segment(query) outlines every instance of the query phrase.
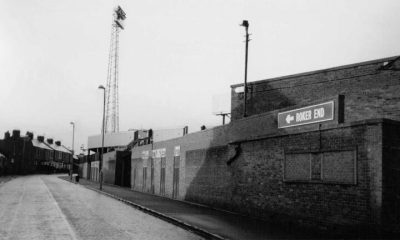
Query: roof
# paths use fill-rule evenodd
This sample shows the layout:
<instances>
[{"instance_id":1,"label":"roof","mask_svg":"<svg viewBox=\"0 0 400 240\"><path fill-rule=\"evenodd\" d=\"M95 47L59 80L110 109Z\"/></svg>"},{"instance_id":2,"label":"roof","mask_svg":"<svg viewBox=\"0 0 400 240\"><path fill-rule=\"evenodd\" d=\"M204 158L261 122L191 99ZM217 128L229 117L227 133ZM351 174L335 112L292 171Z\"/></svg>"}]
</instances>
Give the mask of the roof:
<instances>
[{"instance_id":1,"label":"roof","mask_svg":"<svg viewBox=\"0 0 400 240\"><path fill-rule=\"evenodd\" d=\"M63 145L61 145L61 149L62 148L68 153L72 154L72 150L69 149Z\"/></svg>"},{"instance_id":2,"label":"roof","mask_svg":"<svg viewBox=\"0 0 400 240\"><path fill-rule=\"evenodd\" d=\"M128 145L134 138L135 131L126 131L124 132L110 133L106 133L104 136L104 147L123 147ZM95 135L91 136L88 137L88 149L99 148L101 148L102 144L102 136L100 133L99 135Z\"/></svg>"},{"instance_id":3,"label":"roof","mask_svg":"<svg viewBox=\"0 0 400 240\"><path fill-rule=\"evenodd\" d=\"M45 144L51 149L52 149L56 151L63 152L71 154L71 152L62 146L58 146L55 144L43 143Z\"/></svg>"},{"instance_id":4,"label":"roof","mask_svg":"<svg viewBox=\"0 0 400 240\"><path fill-rule=\"evenodd\" d=\"M32 145L39 148L50 150L52 150L52 148L51 148L47 145L45 143L41 142L40 141L36 139L32 139Z\"/></svg>"},{"instance_id":5,"label":"roof","mask_svg":"<svg viewBox=\"0 0 400 240\"><path fill-rule=\"evenodd\" d=\"M61 145L59 146L55 144L52 144L55 146L52 148L58 151L67 153L71 154L71 152Z\"/></svg>"}]
</instances>

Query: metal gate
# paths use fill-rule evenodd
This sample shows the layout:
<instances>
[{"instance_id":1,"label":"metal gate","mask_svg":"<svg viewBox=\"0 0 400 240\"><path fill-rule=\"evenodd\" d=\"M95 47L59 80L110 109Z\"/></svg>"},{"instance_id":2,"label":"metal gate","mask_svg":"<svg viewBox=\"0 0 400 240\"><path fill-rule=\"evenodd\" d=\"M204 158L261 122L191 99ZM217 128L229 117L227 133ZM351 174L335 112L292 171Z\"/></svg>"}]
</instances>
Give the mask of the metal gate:
<instances>
[{"instance_id":1,"label":"metal gate","mask_svg":"<svg viewBox=\"0 0 400 240\"><path fill-rule=\"evenodd\" d=\"M153 195L155 191L154 190L154 159L152 158L150 158L151 170L151 174L150 178L151 176L150 183L150 191Z\"/></svg>"},{"instance_id":2,"label":"metal gate","mask_svg":"<svg viewBox=\"0 0 400 240\"><path fill-rule=\"evenodd\" d=\"M146 191L146 187L147 173L147 167L143 167L143 181L142 190L143 192Z\"/></svg>"},{"instance_id":3,"label":"metal gate","mask_svg":"<svg viewBox=\"0 0 400 240\"><path fill-rule=\"evenodd\" d=\"M115 177L115 185L126 187L131 187L131 160L130 155L132 154L128 151L116 151L116 156Z\"/></svg>"},{"instance_id":4,"label":"metal gate","mask_svg":"<svg viewBox=\"0 0 400 240\"><path fill-rule=\"evenodd\" d=\"M136 165L133 170L133 178L132 185L133 183L132 188L135 188L136 184L136 177L137 173L136 170L137 172Z\"/></svg>"},{"instance_id":5,"label":"metal gate","mask_svg":"<svg viewBox=\"0 0 400 240\"><path fill-rule=\"evenodd\" d=\"M180 156L175 156L174 158L174 162L173 179L173 198L178 198L179 194L179 172L180 160Z\"/></svg>"},{"instance_id":6,"label":"metal gate","mask_svg":"<svg viewBox=\"0 0 400 240\"><path fill-rule=\"evenodd\" d=\"M161 168L160 185L160 193L161 195L165 195L165 176L166 172L165 174L166 163L166 159L167 158L163 157L161 159Z\"/></svg>"}]
</instances>

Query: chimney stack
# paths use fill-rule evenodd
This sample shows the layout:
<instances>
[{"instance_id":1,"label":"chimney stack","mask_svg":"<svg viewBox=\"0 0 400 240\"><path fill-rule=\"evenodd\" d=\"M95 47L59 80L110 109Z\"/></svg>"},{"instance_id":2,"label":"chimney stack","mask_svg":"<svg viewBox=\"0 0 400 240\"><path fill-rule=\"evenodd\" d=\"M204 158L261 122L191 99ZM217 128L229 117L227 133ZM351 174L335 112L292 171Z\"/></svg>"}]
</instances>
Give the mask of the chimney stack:
<instances>
[{"instance_id":1,"label":"chimney stack","mask_svg":"<svg viewBox=\"0 0 400 240\"><path fill-rule=\"evenodd\" d=\"M27 131L26 133L26 137L27 136L32 140L34 138L34 134L31 132Z\"/></svg>"},{"instance_id":2,"label":"chimney stack","mask_svg":"<svg viewBox=\"0 0 400 240\"><path fill-rule=\"evenodd\" d=\"M19 138L20 136L20 130L13 130L13 135L12 133L13 138Z\"/></svg>"},{"instance_id":3,"label":"chimney stack","mask_svg":"<svg viewBox=\"0 0 400 240\"><path fill-rule=\"evenodd\" d=\"M188 134L188 126L185 126L183 129L183 136Z\"/></svg>"}]
</instances>

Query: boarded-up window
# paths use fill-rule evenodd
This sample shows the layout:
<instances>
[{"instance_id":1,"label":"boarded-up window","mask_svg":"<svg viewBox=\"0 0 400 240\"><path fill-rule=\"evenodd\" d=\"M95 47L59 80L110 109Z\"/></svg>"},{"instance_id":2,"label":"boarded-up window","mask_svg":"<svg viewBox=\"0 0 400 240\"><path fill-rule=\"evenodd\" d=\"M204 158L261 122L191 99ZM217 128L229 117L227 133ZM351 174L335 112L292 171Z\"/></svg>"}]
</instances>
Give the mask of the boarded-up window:
<instances>
[{"instance_id":1,"label":"boarded-up window","mask_svg":"<svg viewBox=\"0 0 400 240\"><path fill-rule=\"evenodd\" d=\"M355 183L355 152L353 151L342 151L338 152L323 152L323 181L335 182L344 183Z\"/></svg>"},{"instance_id":2,"label":"boarded-up window","mask_svg":"<svg viewBox=\"0 0 400 240\"><path fill-rule=\"evenodd\" d=\"M302 153L298 154L287 154L285 158L285 167L284 174L285 180L309 180L310 178L310 154L308 153Z\"/></svg>"},{"instance_id":3,"label":"boarded-up window","mask_svg":"<svg viewBox=\"0 0 400 240\"><path fill-rule=\"evenodd\" d=\"M301 153L293 153L285 154L284 173L284 181L302 181L321 182L345 184L356 184L356 150L349 150L347 151L329 151L323 152Z\"/></svg>"}]
</instances>

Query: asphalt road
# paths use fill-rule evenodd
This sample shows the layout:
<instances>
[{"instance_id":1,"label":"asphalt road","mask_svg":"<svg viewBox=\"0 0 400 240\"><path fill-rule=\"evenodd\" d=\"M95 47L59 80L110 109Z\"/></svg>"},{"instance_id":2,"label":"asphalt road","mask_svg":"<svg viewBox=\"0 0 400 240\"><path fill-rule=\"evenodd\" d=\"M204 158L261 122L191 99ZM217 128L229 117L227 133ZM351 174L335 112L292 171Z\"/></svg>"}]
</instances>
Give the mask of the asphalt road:
<instances>
[{"instance_id":1,"label":"asphalt road","mask_svg":"<svg viewBox=\"0 0 400 240\"><path fill-rule=\"evenodd\" d=\"M64 181L53 175L33 175L14 178L0 186L0 239L109 239L139 239L143 240L150 239L202 239L201 237L135 209L118 201L75 184Z\"/></svg>"}]
</instances>

